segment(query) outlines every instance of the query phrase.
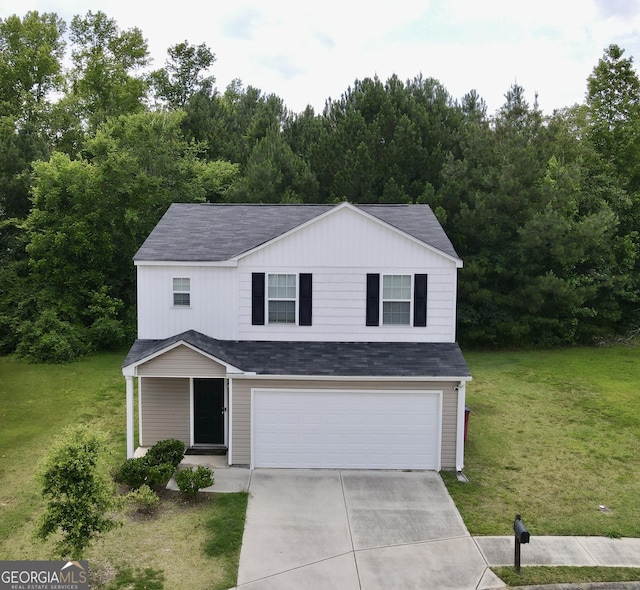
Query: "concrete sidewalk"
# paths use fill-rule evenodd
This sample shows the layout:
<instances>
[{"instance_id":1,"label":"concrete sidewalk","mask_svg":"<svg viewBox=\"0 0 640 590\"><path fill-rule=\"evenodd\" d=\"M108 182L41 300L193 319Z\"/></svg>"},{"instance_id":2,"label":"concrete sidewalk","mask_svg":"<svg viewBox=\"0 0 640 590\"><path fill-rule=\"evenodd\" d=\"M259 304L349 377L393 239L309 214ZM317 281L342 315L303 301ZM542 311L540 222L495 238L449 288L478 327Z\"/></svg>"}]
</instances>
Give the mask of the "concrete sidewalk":
<instances>
[{"instance_id":1,"label":"concrete sidewalk","mask_svg":"<svg viewBox=\"0 0 640 590\"><path fill-rule=\"evenodd\" d=\"M229 493L249 490L252 473L251 469L239 467L229 467L226 456L206 455L185 455L180 464L180 468L196 467L200 465L208 467L213 471L214 485L203 489L202 491L207 492ZM178 487L173 476L167 484L168 489L176 491Z\"/></svg>"},{"instance_id":2,"label":"concrete sidewalk","mask_svg":"<svg viewBox=\"0 0 640 590\"><path fill-rule=\"evenodd\" d=\"M547 536L537 537L532 535L530 543L521 545L521 566L543 565L548 566L594 566L617 567L640 567L640 538L625 538L617 539L601 537ZM489 566L508 566L514 564L514 537L485 536L487 537L472 537Z\"/></svg>"}]
</instances>

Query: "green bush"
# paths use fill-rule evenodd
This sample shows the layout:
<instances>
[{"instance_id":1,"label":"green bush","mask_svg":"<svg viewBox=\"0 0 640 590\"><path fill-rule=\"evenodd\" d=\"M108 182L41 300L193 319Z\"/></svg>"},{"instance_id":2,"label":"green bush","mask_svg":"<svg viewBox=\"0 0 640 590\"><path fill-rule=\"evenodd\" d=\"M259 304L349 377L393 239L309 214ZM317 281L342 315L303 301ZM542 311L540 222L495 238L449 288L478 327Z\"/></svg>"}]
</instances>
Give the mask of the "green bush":
<instances>
[{"instance_id":1,"label":"green bush","mask_svg":"<svg viewBox=\"0 0 640 590\"><path fill-rule=\"evenodd\" d=\"M158 494L151 489L148 485L144 484L138 488L130 492L126 497L126 501L136 509L136 511L146 514L151 514L158 508L160 500Z\"/></svg>"},{"instance_id":2,"label":"green bush","mask_svg":"<svg viewBox=\"0 0 640 590\"><path fill-rule=\"evenodd\" d=\"M126 331L122 321L112 318L99 318L90 325L88 332L88 336L92 345L98 350L107 350L111 351L116 350L125 343Z\"/></svg>"},{"instance_id":3,"label":"green bush","mask_svg":"<svg viewBox=\"0 0 640 590\"><path fill-rule=\"evenodd\" d=\"M105 448L104 436L86 427L80 427L65 433L61 440L49 453L40 476L42 495L46 502L46 509L36 532L38 537L45 541L51 534L60 533L55 544L60 557L66 559L81 559L86 549L94 537L115 527L117 523L107 515L114 506L114 495L110 483L99 467L99 459Z\"/></svg>"},{"instance_id":4,"label":"green bush","mask_svg":"<svg viewBox=\"0 0 640 590\"><path fill-rule=\"evenodd\" d=\"M89 352L90 349L86 342L86 334L83 328L59 319L57 313L52 309L46 309L35 322L28 321L23 323L20 329L20 341L16 350L18 356L30 362L61 363L69 362Z\"/></svg>"},{"instance_id":5,"label":"green bush","mask_svg":"<svg viewBox=\"0 0 640 590\"><path fill-rule=\"evenodd\" d=\"M211 469L203 466L198 466L194 471L193 468L187 468L180 471L175 475L175 480L180 491L190 497L194 497L199 490L213 485L214 481Z\"/></svg>"},{"instance_id":6,"label":"green bush","mask_svg":"<svg viewBox=\"0 0 640 590\"><path fill-rule=\"evenodd\" d=\"M119 318L121 312L124 307L124 303L119 299L108 294L109 290L105 285L97 291L91 292L91 302L88 307L88 311L92 319L89 329L89 336L91 344L98 350L115 350L123 344L126 340L126 330L124 324Z\"/></svg>"},{"instance_id":7,"label":"green bush","mask_svg":"<svg viewBox=\"0 0 640 590\"><path fill-rule=\"evenodd\" d=\"M152 464L144 457L126 459L119 468L114 472L114 480L135 490L144 485L151 487L165 486L175 470L174 466L169 463L163 463L158 465Z\"/></svg>"},{"instance_id":8,"label":"green bush","mask_svg":"<svg viewBox=\"0 0 640 590\"><path fill-rule=\"evenodd\" d=\"M149 469L144 457L126 459L119 468L114 472L114 479L118 482L128 486L134 491L146 483Z\"/></svg>"},{"instance_id":9,"label":"green bush","mask_svg":"<svg viewBox=\"0 0 640 590\"><path fill-rule=\"evenodd\" d=\"M167 483L175 471L175 467L169 463L163 463L158 465L152 465L148 466L148 472L146 484L151 487L164 487Z\"/></svg>"},{"instance_id":10,"label":"green bush","mask_svg":"<svg viewBox=\"0 0 640 590\"><path fill-rule=\"evenodd\" d=\"M114 480L135 490L144 485L151 487L165 486L168 481L184 456L185 446L183 442L176 439L167 439L158 442L152 447L148 451L143 457L128 459L114 472Z\"/></svg>"},{"instance_id":11,"label":"green bush","mask_svg":"<svg viewBox=\"0 0 640 590\"><path fill-rule=\"evenodd\" d=\"M185 449L185 445L182 441L175 439L167 439L159 441L152 447L146 453L145 457L150 465L158 465L166 463L172 464L175 470L184 457Z\"/></svg>"}]
</instances>

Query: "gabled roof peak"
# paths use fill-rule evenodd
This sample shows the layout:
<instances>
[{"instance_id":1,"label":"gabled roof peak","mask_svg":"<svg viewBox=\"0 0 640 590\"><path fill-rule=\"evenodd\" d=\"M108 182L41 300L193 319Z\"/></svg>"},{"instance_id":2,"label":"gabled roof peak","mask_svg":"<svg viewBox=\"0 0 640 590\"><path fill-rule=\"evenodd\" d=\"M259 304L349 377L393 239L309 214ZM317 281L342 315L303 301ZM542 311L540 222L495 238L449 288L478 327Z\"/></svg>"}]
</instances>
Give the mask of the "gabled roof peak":
<instances>
[{"instance_id":1,"label":"gabled roof peak","mask_svg":"<svg viewBox=\"0 0 640 590\"><path fill-rule=\"evenodd\" d=\"M172 204L134 257L135 261L148 261L219 262L231 260L321 216L346 208L369 215L452 258L459 260L456 251L428 205L394 204L354 204L344 201L337 204L248 204L178 203Z\"/></svg>"}]
</instances>

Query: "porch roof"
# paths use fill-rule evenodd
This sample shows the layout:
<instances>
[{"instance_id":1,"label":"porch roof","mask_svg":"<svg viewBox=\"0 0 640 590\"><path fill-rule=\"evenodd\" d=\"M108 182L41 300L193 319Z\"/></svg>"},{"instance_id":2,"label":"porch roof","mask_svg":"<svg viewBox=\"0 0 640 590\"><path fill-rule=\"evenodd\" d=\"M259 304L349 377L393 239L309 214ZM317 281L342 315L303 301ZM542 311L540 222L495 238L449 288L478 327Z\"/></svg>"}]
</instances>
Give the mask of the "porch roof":
<instances>
[{"instance_id":1,"label":"porch roof","mask_svg":"<svg viewBox=\"0 0 640 590\"><path fill-rule=\"evenodd\" d=\"M470 378L470 373L458 343L365 342L269 341L228 341L211 338L192 330L161 340L135 340L123 364L123 369L143 362L182 342L246 373L260 375L298 376L387 377L443 377Z\"/></svg>"}]
</instances>

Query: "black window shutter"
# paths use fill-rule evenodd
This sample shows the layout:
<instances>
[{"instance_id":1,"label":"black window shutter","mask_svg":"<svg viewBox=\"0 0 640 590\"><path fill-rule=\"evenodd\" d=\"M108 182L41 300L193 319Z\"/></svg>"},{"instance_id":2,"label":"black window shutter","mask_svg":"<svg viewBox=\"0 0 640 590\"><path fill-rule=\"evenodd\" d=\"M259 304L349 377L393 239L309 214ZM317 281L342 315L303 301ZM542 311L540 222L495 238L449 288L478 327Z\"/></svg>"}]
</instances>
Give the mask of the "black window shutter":
<instances>
[{"instance_id":1,"label":"black window shutter","mask_svg":"<svg viewBox=\"0 0 640 590\"><path fill-rule=\"evenodd\" d=\"M414 326L419 327L425 327L427 324L427 274L416 274L414 278Z\"/></svg>"},{"instance_id":2,"label":"black window shutter","mask_svg":"<svg viewBox=\"0 0 640 590\"><path fill-rule=\"evenodd\" d=\"M252 273L252 325L265 325L265 273Z\"/></svg>"},{"instance_id":3,"label":"black window shutter","mask_svg":"<svg viewBox=\"0 0 640 590\"><path fill-rule=\"evenodd\" d=\"M312 274L308 273L301 273L299 276L299 326L312 326Z\"/></svg>"},{"instance_id":4,"label":"black window shutter","mask_svg":"<svg viewBox=\"0 0 640 590\"><path fill-rule=\"evenodd\" d=\"M366 326L379 326L379 308L380 286L380 274L367 274L366 295Z\"/></svg>"}]
</instances>

